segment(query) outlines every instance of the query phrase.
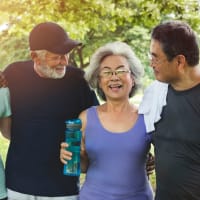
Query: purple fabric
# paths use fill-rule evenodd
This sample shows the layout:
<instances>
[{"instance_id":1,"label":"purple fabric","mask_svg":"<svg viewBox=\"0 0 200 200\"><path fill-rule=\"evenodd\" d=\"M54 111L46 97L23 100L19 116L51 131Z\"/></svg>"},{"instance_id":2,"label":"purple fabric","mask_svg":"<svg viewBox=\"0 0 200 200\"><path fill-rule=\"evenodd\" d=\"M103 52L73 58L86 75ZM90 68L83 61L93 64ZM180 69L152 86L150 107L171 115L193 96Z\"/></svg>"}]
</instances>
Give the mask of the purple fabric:
<instances>
[{"instance_id":1,"label":"purple fabric","mask_svg":"<svg viewBox=\"0 0 200 200\"><path fill-rule=\"evenodd\" d=\"M97 114L96 107L93 107L87 110L87 124L85 133L86 137L86 148L90 161L90 165L87 172L86 180L81 189L80 196L80 200L146 200L153 200L152 191L147 178L145 169L146 161L146 154L150 148L151 136L146 133L146 128L145 128L143 115L139 115L136 124L129 131L122 133L113 133L104 129L100 122Z\"/></svg>"}]
</instances>

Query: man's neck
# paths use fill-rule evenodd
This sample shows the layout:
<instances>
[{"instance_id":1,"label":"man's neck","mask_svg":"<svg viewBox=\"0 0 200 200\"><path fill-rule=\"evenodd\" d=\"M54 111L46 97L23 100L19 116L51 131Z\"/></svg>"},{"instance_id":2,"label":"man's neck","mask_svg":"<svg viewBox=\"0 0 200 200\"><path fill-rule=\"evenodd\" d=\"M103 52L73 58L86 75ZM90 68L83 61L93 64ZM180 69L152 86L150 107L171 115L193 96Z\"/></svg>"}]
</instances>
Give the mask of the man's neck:
<instances>
[{"instance_id":1,"label":"man's neck","mask_svg":"<svg viewBox=\"0 0 200 200\"><path fill-rule=\"evenodd\" d=\"M172 87L176 90L181 91L189 89L194 87L200 83L200 66L196 66L194 67L188 67L185 71L176 82L172 83L170 83Z\"/></svg>"}]
</instances>

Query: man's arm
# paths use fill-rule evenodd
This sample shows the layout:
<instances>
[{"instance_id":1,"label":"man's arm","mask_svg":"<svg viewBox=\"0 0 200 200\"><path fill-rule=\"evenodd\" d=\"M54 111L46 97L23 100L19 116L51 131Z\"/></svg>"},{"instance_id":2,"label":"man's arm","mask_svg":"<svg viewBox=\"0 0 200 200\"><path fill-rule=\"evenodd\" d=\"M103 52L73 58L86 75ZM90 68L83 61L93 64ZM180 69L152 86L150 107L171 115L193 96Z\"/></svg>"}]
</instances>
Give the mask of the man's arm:
<instances>
[{"instance_id":1,"label":"man's arm","mask_svg":"<svg viewBox=\"0 0 200 200\"><path fill-rule=\"evenodd\" d=\"M0 73L0 87L7 87L8 84L6 79L5 76L1 70Z\"/></svg>"},{"instance_id":2,"label":"man's arm","mask_svg":"<svg viewBox=\"0 0 200 200\"><path fill-rule=\"evenodd\" d=\"M10 135L11 125L11 117L3 117L5 118L0 118L0 130L2 134L5 138L10 139Z\"/></svg>"}]
</instances>

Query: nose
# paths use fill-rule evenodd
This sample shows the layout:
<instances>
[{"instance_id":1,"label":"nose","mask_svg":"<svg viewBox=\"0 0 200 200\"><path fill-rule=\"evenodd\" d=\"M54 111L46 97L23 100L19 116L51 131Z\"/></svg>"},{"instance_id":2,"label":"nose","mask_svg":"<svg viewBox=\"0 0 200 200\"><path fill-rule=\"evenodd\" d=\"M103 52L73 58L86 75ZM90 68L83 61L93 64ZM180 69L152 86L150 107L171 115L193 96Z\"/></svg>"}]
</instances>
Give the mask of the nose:
<instances>
[{"instance_id":1,"label":"nose","mask_svg":"<svg viewBox=\"0 0 200 200\"><path fill-rule=\"evenodd\" d=\"M155 66L154 67L154 62L151 60L149 60L149 63L150 67L154 68Z\"/></svg>"},{"instance_id":2,"label":"nose","mask_svg":"<svg viewBox=\"0 0 200 200\"><path fill-rule=\"evenodd\" d=\"M116 75L118 74L114 71L113 71L111 76L111 80L116 80L117 79L118 81L119 77Z\"/></svg>"}]
</instances>

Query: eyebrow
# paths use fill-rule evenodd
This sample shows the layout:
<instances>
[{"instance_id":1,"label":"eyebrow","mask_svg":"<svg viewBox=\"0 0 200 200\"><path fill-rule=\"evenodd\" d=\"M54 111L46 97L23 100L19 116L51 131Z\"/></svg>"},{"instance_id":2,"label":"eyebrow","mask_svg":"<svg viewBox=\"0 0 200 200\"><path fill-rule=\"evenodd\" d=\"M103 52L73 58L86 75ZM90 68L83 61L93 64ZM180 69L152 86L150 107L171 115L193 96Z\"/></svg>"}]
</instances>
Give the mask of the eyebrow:
<instances>
[{"instance_id":1,"label":"eyebrow","mask_svg":"<svg viewBox=\"0 0 200 200\"><path fill-rule=\"evenodd\" d=\"M124 65L120 65L116 67L115 70L118 69L127 67ZM102 69L102 70L105 69L112 69L108 66L104 66Z\"/></svg>"}]
</instances>

